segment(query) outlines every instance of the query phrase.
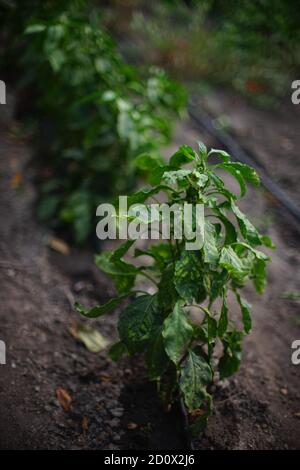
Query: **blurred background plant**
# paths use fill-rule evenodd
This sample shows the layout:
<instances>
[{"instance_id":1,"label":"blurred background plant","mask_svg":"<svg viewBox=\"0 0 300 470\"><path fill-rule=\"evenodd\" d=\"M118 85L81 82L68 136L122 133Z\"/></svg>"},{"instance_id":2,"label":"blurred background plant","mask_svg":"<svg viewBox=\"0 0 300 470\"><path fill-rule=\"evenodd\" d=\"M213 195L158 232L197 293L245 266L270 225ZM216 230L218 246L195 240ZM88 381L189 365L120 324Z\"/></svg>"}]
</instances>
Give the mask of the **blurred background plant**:
<instances>
[{"instance_id":1,"label":"blurred background plant","mask_svg":"<svg viewBox=\"0 0 300 470\"><path fill-rule=\"evenodd\" d=\"M147 61L166 67L174 77L190 82L230 87L263 105L271 105L290 90L290 85L300 67L300 32L299 28L300 14L299 5L296 0L285 2L278 0L233 1L211 0L194 1L168 0L157 2L146 2L142 0L137 0L132 3L131 16L127 13L133 42L127 41L128 48L127 52L132 60ZM115 15L115 8L111 8L107 18L109 25L120 33L119 23L123 24L123 32L128 28L125 23L126 15L122 14L123 22L120 17ZM115 0L112 4L117 5L124 5L124 0Z\"/></svg>"},{"instance_id":2,"label":"blurred background plant","mask_svg":"<svg viewBox=\"0 0 300 470\"><path fill-rule=\"evenodd\" d=\"M100 12L84 2L77 1L64 4L48 2L40 6L34 1L28 15L19 16L18 2L7 10L7 24L12 25L13 35L17 38L10 50L10 57L18 57L19 71L18 89L23 111L37 127L37 153L41 157L38 175L41 196L37 214L41 219L50 221L53 228L69 226L76 242L84 242L93 232L96 207L102 202L133 188L136 183L136 168L133 162L134 157L144 152L149 152L156 158L160 158L159 149L170 141L173 119L169 118L185 109L185 88L167 78L164 71L155 67L140 69L128 64L119 53L113 41L102 25Z\"/></svg>"},{"instance_id":3,"label":"blurred background plant","mask_svg":"<svg viewBox=\"0 0 300 470\"><path fill-rule=\"evenodd\" d=\"M62 228L78 242L83 242L93 233L96 206L118 194L127 192L137 184L134 157L146 151L159 159L162 147L169 142L177 115L181 115L185 107L186 93L183 87L173 80L180 80L193 92L213 87L230 88L262 105L273 105L290 91L291 83L300 68L300 38L298 1L283 2L279 0L234 1L208 0L165 0L154 2L142 0L94 0L40 1L0 0L1 24L0 68L8 73L12 68L17 79L19 109L35 131L39 166L37 177L40 190L39 216L55 229ZM167 69L172 81L163 70Z\"/></svg>"}]
</instances>

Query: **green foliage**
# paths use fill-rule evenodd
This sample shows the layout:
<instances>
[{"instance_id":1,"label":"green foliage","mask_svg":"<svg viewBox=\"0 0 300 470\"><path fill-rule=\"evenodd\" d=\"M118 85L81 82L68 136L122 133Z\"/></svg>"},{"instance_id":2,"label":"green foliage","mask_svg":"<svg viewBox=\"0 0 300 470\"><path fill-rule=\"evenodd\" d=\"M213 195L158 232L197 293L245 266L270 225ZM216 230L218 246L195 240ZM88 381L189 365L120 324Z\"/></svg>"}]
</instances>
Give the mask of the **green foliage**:
<instances>
[{"instance_id":1,"label":"green foliage","mask_svg":"<svg viewBox=\"0 0 300 470\"><path fill-rule=\"evenodd\" d=\"M34 117L38 116L40 133L38 137L41 160L41 199L38 212L41 219L52 221L52 225L70 227L76 242L82 242L92 233L96 207L105 200L134 188L138 169L133 163L133 159L143 152L149 153L158 161L160 147L168 142L172 131L172 116L184 109L185 93L181 86L169 80L163 71L153 67L143 73L125 62L108 33L104 30L98 11L74 2L65 11L61 5L54 11L41 9L40 16L31 18L19 43L21 53L20 64L23 76L20 87L34 91Z\"/></svg>"},{"instance_id":2,"label":"green foliage","mask_svg":"<svg viewBox=\"0 0 300 470\"><path fill-rule=\"evenodd\" d=\"M177 77L185 76L185 80L191 80L198 84L200 80L222 86L230 86L262 105L268 105L289 93L290 85L300 68L299 53L299 2L293 0L286 2L279 0L242 0L238 2L233 0L213 0L189 1L179 0L171 2L170 6L161 2L153 2L150 9L151 14L144 15L142 8L135 12L132 23L134 33L138 33L141 50L141 57L148 57L161 63Z\"/></svg>"},{"instance_id":3,"label":"green foliage","mask_svg":"<svg viewBox=\"0 0 300 470\"><path fill-rule=\"evenodd\" d=\"M212 410L212 398L209 393L209 387L217 373L221 379L229 376L238 370L241 359L241 344L243 336L251 331L250 305L240 294L240 289L252 280L257 291L262 292L265 282L265 268L269 259L257 246L272 246L271 240L257 231L247 217L240 210L237 205L238 196L227 189L218 172L221 168L229 171L242 186L244 195L247 181L258 185L260 179L253 169L232 161L225 151L212 150L208 153L204 144L199 144L199 154L187 146L180 147L167 164L161 166L161 176L158 185L132 194L131 201L145 201L158 192L164 193L164 198L170 206L175 202L180 203L203 204L205 208L205 225L204 242L201 249L191 251L186 249L185 238L150 244L146 250L136 249L134 255L136 259L134 264L129 263L127 250L134 244L134 240L126 241L114 252L103 253L96 258L98 267L113 277L120 293L133 299L120 315L118 327L120 339L111 354L115 358L126 351L130 354L144 354L149 372L149 377L159 382L165 400L171 402L181 394L189 411L201 409L201 417L193 426L194 431L200 432ZM240 318L234 320L228 307L227 298L231 290L241 310ZM155 284L155 293L142 293L134 288L143 277ZM99 308L99 316L108 309L106 304L91 309L90 314L80 306L78 310L86 316L94 316ZM214 165L208 163L213 154L227 163ZM140 255L149 257L150 263L140 266L136 261ZM220 343L222 347L222 356L216 357L216 347ZM148 158L150 168L151 158L143 155L143 164L146 168ZM160 184L167 179L171 187ZM195 311L192 319L190 313L192 306ZM189 169L181 168L188 162ZM111 306L120 299L113 299ZM126 255L127 262L121 259Z\"/></svg>"}]
</instances>

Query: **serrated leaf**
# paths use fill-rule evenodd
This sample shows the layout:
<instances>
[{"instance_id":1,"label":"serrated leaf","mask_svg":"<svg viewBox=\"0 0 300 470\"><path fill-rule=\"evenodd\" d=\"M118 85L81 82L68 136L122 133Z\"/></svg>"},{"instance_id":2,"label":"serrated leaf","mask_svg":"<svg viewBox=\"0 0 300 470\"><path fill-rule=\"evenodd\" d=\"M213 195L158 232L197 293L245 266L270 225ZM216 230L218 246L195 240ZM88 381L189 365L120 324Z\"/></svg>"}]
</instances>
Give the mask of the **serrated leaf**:
<instances>
[{"instance_id":1,"label":"serrated leaf","mask_svg":"<svg viewBox=\"0 0 300 470\"><path fill-rule=\"evenodd\" d=\"M184 354L193 336L193 328L188 320L185 312L182 307L181 302L177 302L171 314L165 319L163 326L162 335L164 339L164 343L165 349L168 355L172 361L176 364L178 363Z\"/></svg>"},{"instance_id":2,"label":"serrated leaf","mask_svg":"<svg viewBox=\"0 0 300 470\"><path fill-rule=\"evenodd\" d=\"M203 356L201 355L197 349L189 350L188 355L181 373L179 384L182 394L183 392L184 401L189 411L192 411L199 408L204 405L207 401L211 402L211 397L207 392L206 387L212 382L212 372L210 366Z\"/></svg>"}]
</instances>

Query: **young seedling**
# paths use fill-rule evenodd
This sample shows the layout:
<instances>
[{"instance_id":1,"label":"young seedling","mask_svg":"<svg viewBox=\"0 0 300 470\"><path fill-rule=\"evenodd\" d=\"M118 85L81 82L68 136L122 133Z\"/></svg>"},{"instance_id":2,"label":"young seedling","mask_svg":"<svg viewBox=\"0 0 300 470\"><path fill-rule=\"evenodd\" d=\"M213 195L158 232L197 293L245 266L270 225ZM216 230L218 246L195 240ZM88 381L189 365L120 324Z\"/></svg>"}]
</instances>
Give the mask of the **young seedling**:
<instances>
[{"instance_id":1,"label":"young seedling","mask_svg":"<svg viewBox=\"0 0 300 470\"><path fill-rule=\"evenodd\" d=\"M212 410L212 399L209 390L214 377L223 379L238 371L240 365L243 337L251 331L250 305L241 294L241 290L251 279L257 292L263 292L266 281L266 265L269 259L257 246L274 247L269 237L261 235L237 205L238 196L229 190L219 174L219 170L224 170L237 180L240 188L240 197L245 196L247 183L258 185L260 181L254 169L239 162L233 162L227 152L213 149L208 152L204 144L200 143L198 154L189 146L184 145L171 157L167 165L144 154L137 159L137 165L145 171L150 169L152 186L134 193L129 197L129 204L146 203L147 208L151 209L150 199L159 197L159 193L163 193L167 204L188 204L204 206L203 233L203 243L199 249L188 250L185 235L180 240L172 238L162 242L149 244L146 250L134 249L134 264L122 259L136 240L128 240L114 251L104 252L96 256L96 263L100 269L111 276L115 282L119 295L103 305L96 306L89 310L77 303L76 308L84 317L93 318L109 313L128 296L131 300L119 316L118 327L120 341L113 345L109 353L110 357L117 361L124 353L144 355L150 379L157 381L159 391L166 404L170 406L177 399L181 398L190 413L194 432L201 432ZM240 308L241 316L234 321L228 307L228 295L231 290ZM137 290L140 279L150 281L156 289L150 292ZM147 257L152 261L145 265L137 262L140 256ZM221 355L216 352L216 344L222 344ZM209 164L211 157L217 158L219 163ZM192 223L194 231L197 219L193 216ZM190 314L193 309L193 321Z\"/></svg>"}]
</instances>

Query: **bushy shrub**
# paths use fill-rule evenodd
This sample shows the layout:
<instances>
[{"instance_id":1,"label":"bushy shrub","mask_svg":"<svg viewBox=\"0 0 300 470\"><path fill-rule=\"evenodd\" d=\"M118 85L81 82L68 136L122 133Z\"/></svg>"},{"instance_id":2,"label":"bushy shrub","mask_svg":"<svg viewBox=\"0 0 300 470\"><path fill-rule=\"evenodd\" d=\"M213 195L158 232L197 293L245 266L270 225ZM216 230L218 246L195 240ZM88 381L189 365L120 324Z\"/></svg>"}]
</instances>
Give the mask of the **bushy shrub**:
<instances>
[{"instance_id":1,"label":"bushy shrub","mask_svg":"<svg viewBox=\"0 0 300 470\"><path fill-rule=\"evenodd\" d=\"M33 1L34 6L29 23L22 38L17 40L16 47L18 51L21 76L19 87L26 96L26 89L32 101L25 113L38 121L38 150L41 170L38 174L41 192L38 214L44 220L49 220L53 227L69 227L76 242L82 242L91 234L97 205L104 200L134 187L136 170L132 162L133 158L141 152L149 152L159 158L159 148L168 142L171 134L174 115L185 108L185 91L181 86L169 80L163 71L153 67L143 72L130 65L122 58L109 34L104 30L98 10L82 6L82 2L69 2L66 9L57 3L55 8L48 3L39 7Z\"/></svg>"},{"instance_id":2,"label":"bushy shrub","mask_svg":"<svg viewBox=\"0 0 300 470\"><path fill-rule=\"evenodd\" d=\"M243 336L250 332L252 324L249 304L241 294L241 290L251 279L257 292L263 292L266 281L266 265L270 258L256 247L264 245L272 248L272 241L265 235L261 235L237 205L238 196L227 189L218 172L221 168L235 178L240 186L241 196L245 195L247 183L259 184L259 178L254 169L239 162L232 162L229 155L221 150L208 150L200 143L198 154L189 146L182 146L170 159L168 165L156 164L149 155L139 159L143 167L151 169L153 185L130 195L127 206L144 203L162 192L167 205L204 204L203 244L192 250L186 248L187 236L175 240L174 231L178 223L173 220L171 230L172 237L160 243L151 244L144 250L136 249L131 263L123 259L136 240L129 239L114 251L104 252L96 256L96 263L101 270L111 276L116 284L119 295L104 305L96 306L89 310L77 303L77 310L86 317L92 318L107 314L128 296L132 300L119 317L118 328L120 339L110 350L110 358L117 359L125 353L144 355L150 379L157 381L162 397L168 406L181 395L188 410L199 417L193 424L194 430L200 432L212 409L212 399L209 389L214 377L218 376L222 379L236 372L240 366ZM241 319L235 319L228 308L228 294L234 295L241 312ZM139 291L144 288L138 283L142 279L151 280L152 291ZM207 162L213 156L220 158L222 163L212 165ZM198 221L196 215L191 222L192 230L196 233ZM151 262L144 261L137 263L141 256L148 258ZM197 314L190 316L192 308L197 308ZM217 353L219 344L223 346L221 355ZM141 212L135 216L141 220ZM189 168L181 168L188 163ZM161 213L160 222L164 219ZM131 213L131 221L135 220Z\"/></svg>"}]
</instances>

